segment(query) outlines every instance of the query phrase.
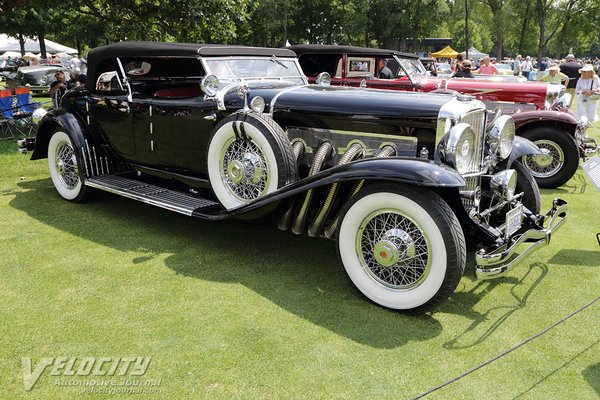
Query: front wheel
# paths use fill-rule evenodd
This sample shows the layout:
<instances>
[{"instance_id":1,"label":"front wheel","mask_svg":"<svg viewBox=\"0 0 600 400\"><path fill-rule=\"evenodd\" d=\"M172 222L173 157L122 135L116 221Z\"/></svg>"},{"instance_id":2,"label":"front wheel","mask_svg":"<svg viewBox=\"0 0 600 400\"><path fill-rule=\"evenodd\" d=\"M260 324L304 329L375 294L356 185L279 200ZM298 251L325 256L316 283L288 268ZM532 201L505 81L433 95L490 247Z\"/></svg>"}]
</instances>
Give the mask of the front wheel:
<instances>
[{"instance_id":1,"label":"front wheel","mask_svg":"<svg viewBox=\"0 0 600 400\"><path fill-rule=\"evenodd\" d=\"M538 185L529 170L518 161L513 163L512 168L517 172L517 178L516 193L523 193L522 204L535 214L539 214L541 209L541 197Z\"/></svg>"},{"instance_id":2,"label":"front wheel","mask_svg":"<svg viewBox=\"0 0 600 400\"><path fill-rule=\"evenodd\" d=\"M80 170L81 164L79 154L76 150L69 135L58 128L52 135L49 141L48 148L48 163L50 175L53 183L59 194L65 199L74 202L84 202L89 196L89 188L84 185L83 176Z\"/></svg>"},{"instance_id":3,"label":"front wheel","mask_svg":"<svg viewBox=\"0 0 600 400\"><path fill-rule=\"evenodd\" d=\"M373 184L352 198L342 212L342 220L338 234L338 254L352 283L368 298L378 304L388 308L402 310L411 314L419 314L429 311L447 299L454 291L463 274L466 256L465 238L457 218L451 208L436 194L430 191L409 186L386 184Z\"/></svg>"},{"instance_id":4,"label":"front wheel","mask_svg":"<svg viewBox=\"0 0 600 400\"><path fill-rule=\"evenodd\" d=\"M539 155L529 155L523 156L522 161L523 165L530 171L540 187L545 188L555 188L560 186L567 182L574 174L577 169L579 162L579 151L574 139L568 132L555 127L537 127L524 132L521 136L530 140L540 148L543 154Z\"/></svg>"}]
</instances>

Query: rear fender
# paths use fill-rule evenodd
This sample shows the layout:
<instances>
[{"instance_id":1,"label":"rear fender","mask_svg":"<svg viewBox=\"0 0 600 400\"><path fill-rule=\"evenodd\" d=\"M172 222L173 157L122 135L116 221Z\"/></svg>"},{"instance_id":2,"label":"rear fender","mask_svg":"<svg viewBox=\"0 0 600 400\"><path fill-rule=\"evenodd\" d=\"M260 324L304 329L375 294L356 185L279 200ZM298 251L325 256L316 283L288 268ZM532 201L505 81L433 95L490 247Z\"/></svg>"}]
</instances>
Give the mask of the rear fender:
<instances>
[{"instance_id":1,"label":"rear fender","mask_svg":"<svg viewBox=\"0 0 600 400\"><path fill-rule=\"evenodd\" d=\"M80 149L85 146L85 141L90 134L86 135L87 129L86 123L71 113L66 113L60 109L56 109L49 112L40 122L31 159L33 160L45 158L47 157L48 144L53 132L57 129L61 129L68 133L73 141L76 148Z\"/></svg>"}]
</instances>

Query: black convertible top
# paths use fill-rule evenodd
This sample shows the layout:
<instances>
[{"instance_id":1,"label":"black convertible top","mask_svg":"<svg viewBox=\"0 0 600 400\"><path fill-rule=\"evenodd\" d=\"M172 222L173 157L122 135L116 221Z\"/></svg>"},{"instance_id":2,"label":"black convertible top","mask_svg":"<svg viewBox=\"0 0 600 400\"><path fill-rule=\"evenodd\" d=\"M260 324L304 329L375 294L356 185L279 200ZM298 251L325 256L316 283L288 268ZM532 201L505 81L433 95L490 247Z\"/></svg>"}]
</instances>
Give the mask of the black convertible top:
<instances>
[{"instance_id":1,"label":"black convertible top","mask_svg":"<svg viewBox=\"0 0 600 400\"><path fill-rule=\"evenodd\" d=\"M295 52L299 57L304 54L349 54L359 56L386 56L397 55L404 58L411 58L416 59L420 58L416 54L400 52L399 51L383 49L340 45L321 45L310 44L306 45L296 45L285 47Z\"/></svg>"},{"instance_id":2,"label":"black convertible top","mask_svg":"<svg viewBox=\"0 0 600 400\"><path fill-rule=\"evenodd\" d=\"M134 41L124 41L95 48L90 51L87 56L88 64L88 76L91 80L95 79L97 66L103 61L109 59L117 57L155 57L166 56L179 57L210 56L260 56L295 57L295 53L290 50L283 48L268 48L214 44L174 43L164 42Z\"/></svg>"}]
</instances>

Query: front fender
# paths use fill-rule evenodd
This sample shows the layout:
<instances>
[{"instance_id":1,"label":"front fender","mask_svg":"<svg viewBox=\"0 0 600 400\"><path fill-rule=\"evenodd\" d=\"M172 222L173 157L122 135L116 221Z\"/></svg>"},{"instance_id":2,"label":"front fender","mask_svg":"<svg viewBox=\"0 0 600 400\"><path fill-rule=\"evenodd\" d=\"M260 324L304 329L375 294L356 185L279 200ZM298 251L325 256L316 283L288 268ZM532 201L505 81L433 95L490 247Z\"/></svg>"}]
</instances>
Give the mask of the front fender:
<instances>
[{"instance_id":1,"label":"front fender","mask_svg":"<svg viewBox=\"0 0 600 400\"><path fill-rule=\"evenodd\" d=\"M64 109L59 108L49 111L40 122L35 142L35 146L32 155L31 160L46 158L49 141L52 134L56 129L60 128L69 133L77 149L81 149L85 144L86 134L86 123L73 114L65 111Z\"/></svg>"},{"instance_id":2,"label":"front fender","mask_svg":"<svg viewBox=\"0 0 600 400\"><path fill-rule=\"evenodd\" d=\"M509 169L514 161L526 155L542 154L538 146L528 139L519 136L515 136L511 153L506 164Z\"/></svg>"},{"instance_id":3,"label":"front fender","mask_svg":"<svg viewBox=\"0 0 600 400\"><path fill-rule=\"evenodd\" d=\"M306 178L284 187L256 201L229 211L225 210L219 216L211 215L205 215L199 212L194 212L195 216L212 219L220 219L233 216L239 216L257 210L270 204L284 200L312 189L316 189L336 182L357 181L363 180L370 181L386 181L402 183L410 185L434 188L455 188L465 186L465 181L457 171L445 165L430 160L401 157L391 157L389 158L373 158L355 161L347 164L331 168L313 176Z\"/></svg>"}]
</instances>

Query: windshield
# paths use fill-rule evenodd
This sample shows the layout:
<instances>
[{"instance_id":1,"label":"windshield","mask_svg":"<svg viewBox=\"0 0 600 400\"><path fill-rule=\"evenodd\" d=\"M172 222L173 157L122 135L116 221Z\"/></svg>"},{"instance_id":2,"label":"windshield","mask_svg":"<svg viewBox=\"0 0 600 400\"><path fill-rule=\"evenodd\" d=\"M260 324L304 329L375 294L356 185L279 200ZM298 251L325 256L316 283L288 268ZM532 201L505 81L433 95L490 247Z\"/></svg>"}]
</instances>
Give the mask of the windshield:
<instances>
[{"instance_id":1,"label":"windshield","mask_svg":"<svg viewBox=\"0 0 600 400\"><path fill-rule=\"evenodd\" d=\"M401 59L396 57L401 67L405 74L406 74L410 77L423 76L428 76L427 72L425 68L419 59ZM402 74L402 71L399 72Z\"/></svg>"},{"instance_id":2,"label":"windshield","mask_svg":"<svg viewBox=\"0 0 600 400\"><path fill-rule=\"evenodd\" d=\"M283 80L300 84L306 83L303 75L294 59L281 58L273 57L237 57L215 58L208 58L203 59L208 73L216 75L220 81L224 82L228 81L232 82L244 80Z\"/></svg>"}]
</instances>

